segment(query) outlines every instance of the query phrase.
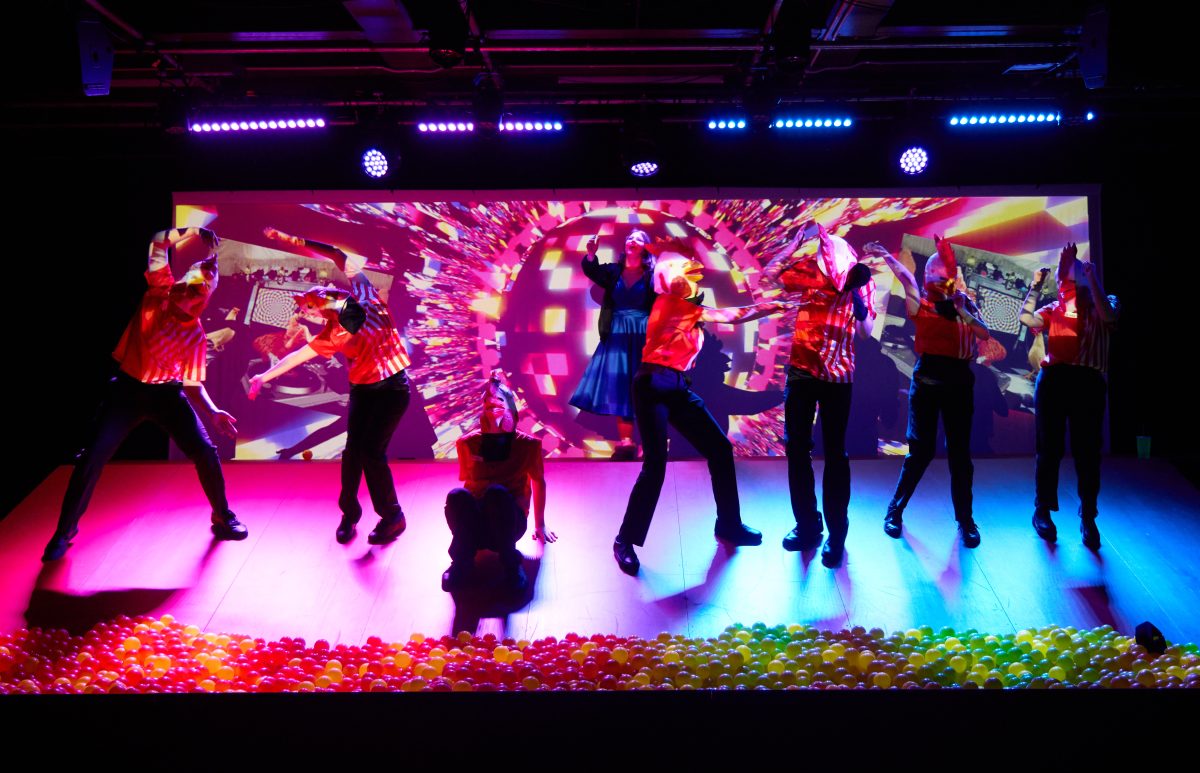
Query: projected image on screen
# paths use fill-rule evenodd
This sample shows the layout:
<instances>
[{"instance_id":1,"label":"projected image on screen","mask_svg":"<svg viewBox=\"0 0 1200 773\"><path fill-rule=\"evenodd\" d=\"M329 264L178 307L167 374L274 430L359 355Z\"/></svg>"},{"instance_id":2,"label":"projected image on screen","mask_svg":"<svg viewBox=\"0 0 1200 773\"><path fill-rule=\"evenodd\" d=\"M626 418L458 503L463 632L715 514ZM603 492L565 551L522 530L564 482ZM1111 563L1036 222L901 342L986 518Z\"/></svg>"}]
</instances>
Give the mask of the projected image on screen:
<instances>
[{"instance_id":1,"label":"projected image on screen","mask_svg":"<svg viewBox=\"0 0 1200 773\"><path fill-rule=\"evenodd\" d=\"M191 194L176 196L176 225L205 225L221 235L221 283L204 322L210 338L209 391L236 408L241 432L234 455L243 459L336 458L343 448L349 386L344 361L319 357L270 384L255 404L245 400L247 379L307 342L320 328L298 316L292 296L318 283L345 286L346 278L333 264L286 252L262 234L268 226L337 246L359 261L386 302L412 356L414 399L388 452L393 459L453 457L455 439L476 427L483 377L497 366L507 374L520 403L522 430L537 434L550 457L608 457L618 440L615 417L581 412L568 403L598 342L601 292L580 270L588 239L597 237L600 263L617 261L632 230L685 242L706 266L702 288L707 306L739 306L780 296L781 290L760 286L761 269L789 240L794 229L814 218L858 249L871 240L881 242L920 278L937 233L955 245L962 287L977 303L994 336L978 348L973 443L976 454L1028 453L1033 449L1032 389L1040 344L1016 318L1036 268L1053 265L1062 246L1072 240L1089 256L1088 203L1085 196L882 197L618 200L472 197L447 195L437 200L369 201L371 195ZM792 316L782 315L739 326L710 324L691 379L741 456L783 455L783 395L792 332ZM855 457L905 453L906 393L915 358L900 285L880 258L863 258L874 274L879 321L871 339L859 339L848 448ZM671 456L685 459L692 451L681 437L672 438ZM808 240L796 254L815 253L816 240Z\"/></svg>"}]
</instances>

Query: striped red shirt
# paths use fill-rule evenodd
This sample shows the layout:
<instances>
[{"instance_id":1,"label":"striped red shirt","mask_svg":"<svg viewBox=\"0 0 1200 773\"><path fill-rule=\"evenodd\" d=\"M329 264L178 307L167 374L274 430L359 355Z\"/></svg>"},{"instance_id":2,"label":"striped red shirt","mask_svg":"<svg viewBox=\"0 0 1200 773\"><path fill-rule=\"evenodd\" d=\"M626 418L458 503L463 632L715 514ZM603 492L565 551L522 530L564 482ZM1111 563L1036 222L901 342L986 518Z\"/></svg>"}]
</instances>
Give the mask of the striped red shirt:
<instances>
[{"instance_id":1,"label":"striped red shirt","mask_svg":"<svg viewBox=\"0 0 1200 773\"><path fill-rule=\"evenodd\" d=\"M855 317L849 293L839 293L831 279L820 271L816 260L800 260L781 273L780 281L786 292L803 294L804 303L797 312L790 359L790 365L820 380L836 383L849 383L853 381ZM874 293L874 282L870 279L866 285L855 290L866 304L870 318L877 316L872 303Z\"/></svg>"},{"instance_id":2,"label":"striped red shirt","mask_svg":"<svg viewBox=\"0 0 1200 773\"><path fill-rule=\"evenodd\" d=\"M162 255L156 254L157 241L152 247L149 269L145 274L149 287L143 296L139 310L130 321L113 353L123 372L147 384L178 382L199 383L205 379L207 339L199 319L183 317L170 302L169 294L174 278L165 257L166 244L162 244Z\"/></svg>"},{"instance_id":3,"label":"striped red shirt","mask_svg":"<svg viewBox=\"0 0 1200 773\"><path fill-rule=\"evenodd\" d=\"M641 359L645 363L657 364L680 371L687 371L692 367L701 347L703 336L702 328L698 327L703 310L702 306L670 294L659 294L655 300L647 324L646 342Z\"/></svg>"},{"instance_id":4,"label":"striped red shirt","mask_svg":"<svg viewBox=\"0 0 1200 773\"><path fill-rule=\"evenodd\" d=\"M1093 309L1073 317L1067 315L1060 302L1056 300L1039 309L1036 314L1043 320L1046 334L1046 353L1041 365L1046 366L1060 364L1083 365L1106 373L1108 365L1109 328Z\"/></svg>"},{"instance_id":5,"label":"striped red shirt","mask_svg":"<svg viewBox=\"0 0 1200 773\"><path fill-rule=\"evenodd\" d=\"M350 281L352 295L363 307L366 313L365 322L356 334L352 334L335 320L328 320L325 327L309 344L318 354L328 357L340 352L347 358L349 365L349 381L353 384L374 384L407 369L411 363L403 342L391 319L388 309L365 274L357 273Z\"/></svg>"},{"instance_id":6,"label":"striped red shirt","mask_svg":"<svg viewBox=\"0 0 1200 773\"><path fill-rule=\"evenodd\" d=\"M952 321L938 314L934 304L926 298L922 298L917 313L912 317L915 327L914 350L918 355L927 354L967 360L973 358L977 350L976 337L972 332L970 326L957 316Z\"/></svg>"}]
</instances>

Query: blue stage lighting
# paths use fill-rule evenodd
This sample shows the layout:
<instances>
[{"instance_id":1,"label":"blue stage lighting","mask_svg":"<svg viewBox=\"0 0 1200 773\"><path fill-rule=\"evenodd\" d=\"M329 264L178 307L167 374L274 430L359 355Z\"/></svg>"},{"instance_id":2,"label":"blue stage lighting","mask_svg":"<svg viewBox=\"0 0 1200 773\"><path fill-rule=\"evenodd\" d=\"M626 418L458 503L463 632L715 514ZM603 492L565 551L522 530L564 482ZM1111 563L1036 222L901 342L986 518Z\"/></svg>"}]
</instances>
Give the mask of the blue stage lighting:
<instances>
[{"instance_id":1,"label":"blue stage lighting","mask_svg":"<svg viewBox=\"0 0 1200 773\"><path fill-rule=\"evenodd\" d=\"M363 171L369 176L376 179L384 177L389 172L389 165L385 154L375 148L371 148L363 153L362 160Z\"/></svg>"},{"instance_id":2,"label":"blue stage lighting","mask_svg":"<svg viewBox=\"0 0 1200 773\"><path fill-rule=\"evenodd\" d=\"M929 160L928 152L920 146L911 146L902 153L899 160L900 169L906 174L911 175L916 175L922 173L927 167Z\"/></svg>"}]
</instances>

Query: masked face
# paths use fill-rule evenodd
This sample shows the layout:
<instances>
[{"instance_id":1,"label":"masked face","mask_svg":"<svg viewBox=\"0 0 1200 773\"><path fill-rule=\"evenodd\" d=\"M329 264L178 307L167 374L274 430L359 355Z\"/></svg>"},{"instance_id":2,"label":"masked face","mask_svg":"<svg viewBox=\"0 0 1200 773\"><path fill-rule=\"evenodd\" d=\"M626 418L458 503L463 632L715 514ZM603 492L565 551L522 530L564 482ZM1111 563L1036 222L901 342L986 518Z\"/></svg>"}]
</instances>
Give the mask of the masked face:
<instances>
[{"instance_id":1,"label":"masked face","mask_svg":"<svg viewBox=\"0 0 1200 773\"><path fill-rule=\"evenodd\" d=\"M183 316L192 318L197 317L203 312L217 286L219 277L215 255L192 265L182 278L172 284L169 293L170 302Z\"/></svg>"},{"instance_id":2,"label":"masked face","mask_svg":"<svg viewBox=\"0 0 1200 773\"><path fill-rule=\"evenodd\" d=\"M677 253L664 252L659 255L654 271L653 282L656 293L669 294L686 299L694 297L699 291L699 282L703 277L703 267L701 263Z\"/></svg>"},{"instance_id":3,"label":"masked face","mask_svg":"<svg viewBox=\"0 0 1200 773\"><path fill-rule=\"evenodd\" d=\"M937 239L937 253L928 260L925 267L925 290L932 301L936 302L952 297L955 291L957 272L957 265L952 246L945 240Z\"/></svg>"},{"instance_id":4,"label":"masked face","mask_svg":"<svg viewBox=\"0 0 1200 773\"><path fill-rule=\"evenodd\" d=\"M328 317L337 318L327 307L331 298L329 288L317 286L293 297L294 298L299 314L306 319L317 322L324 322Z\"/></svg>"},{"instance_id":5,"label":"masked face","mask_svg":"<svg viewBox=\"0 0 1200 773\"><path fill-rule=\"evenodd\" d=\"M494 373L484 389L482 399L482 409L480 419L481 431L485 434L506 434L515 432L518 421L518 413L514 396L510 389L501 382L499 375Z\"/></svg>"}]
</instances>

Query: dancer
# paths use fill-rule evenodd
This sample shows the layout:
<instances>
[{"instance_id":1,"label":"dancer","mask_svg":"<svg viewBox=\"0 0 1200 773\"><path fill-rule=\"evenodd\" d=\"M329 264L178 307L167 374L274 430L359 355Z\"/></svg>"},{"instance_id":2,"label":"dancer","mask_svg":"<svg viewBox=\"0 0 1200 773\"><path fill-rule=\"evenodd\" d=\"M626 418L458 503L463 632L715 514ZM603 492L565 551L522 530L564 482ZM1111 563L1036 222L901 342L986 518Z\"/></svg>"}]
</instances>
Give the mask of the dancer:
<instances>
[{"instance_id":1,"label":"dancer","mask_svg":"<svg viewBox=\"0 0 1200 773\"><path fill-rule=\"evenodd\" d=\"M476 552L481 549L495 550L505 571L505 582L511 589L519 591L526 587L527 579L521 564L522 556L514 545L526 530L531 500L535 525L533 539L553 543L558 537L545 526L546 489L541 441L517 430L519 419L514 396L501 379L501 371L495 370L484 388L480 430L457 439L456 444L462 486L451 491L446 500L445 511L447 522L453 536L449 551L453 563L442 575L442 590L450 591L463 587L471 577Z\"/></svg>"},{"instance_id":2,"label":"dancer","mask_svg":"<svg viewBox=\"0 0 1200 773\"><path fill-rule=\"evenodd\" d=\"M120 365L99 413L97 432L78 458L64 496L58 526L44 550L43 561L60 560L71 545L102 470L129 432L148 418L161 426L194 464L211 509L212 532L221 540L243 540L249 533L229 508L218 453L196 414L199 409L221 433L236 437L236 419L215 406L204 387L207 339L199 319L218 283L217 236L207 229L183 228L158 232L151 241L146 279L149 286L112 355ZM170 264L182 265L194 260L180 280L175 281Z\"/></svg>"},{"instance_id":3,"label":"dancer","mask_svg":"<svg viewBox=\"0 0 1200 773\"><path fill-rule=\"evenodd\" d=\"M702 345L702 322L738 324L782 311L783 305L775 302L736 308L715 309L701 306L697 283L701 275L701 264L685 256L682 244L650 245L658 257L652 280L657 295L648 324L647 340L633 384L633 404L644 447L643 466L630 496L624 518L613 546L614 557L622 571L636 575L641 564L633 548L644 544L665 477L668 445L667 424L675 427L707 460L717 507L715 537L735 545L761 545L761 533L742 524L732 445L704 405L703 400L691 391L685 372L691 368Z\"/></svg>"},{"instance_id":4,"label":"dancer","mask_svg":"<svg viewBox=\"0 0 1200 773\"><path fill-rule=\"evenodd\" d=\"M908 452L884 520L884 532L895 539L901 537L903 512L934 455L939 413L944 427L954 512L963 546L975 549L982 541L972 515L972 488L973 470L970 449L975 377L970 368L977 347L976 341L991 338L975 304L962 292L955 289L958 271L952 245L935 235L937 253L924 265L925 291L923 295L912 273L881 245L873 242L864 246L865 254L882 257L904 288L907 315L915 324L914 350L918 356L909 391Z\"/></svg>"},{"instance_id":5,"label":"dancer","mask_svg":"<svg viewBox=\"0 0 1200 773\"><path fill-rule=\"evenodd\" d=\"M633 442L634 413L632 397L632 378L641 363L641 354L646 341L646 327L655 297L652 278L655 257L645 247L651 242L646 232L636 228L626 237L624 254L614 263L600 264L596 255L598 238L594 236L589 239L581 267L589 279L604 290L598 326L600 341L570 401L571 405L591 413L617 416L619 443L612 455L613 460L632 460L637 458L637 447Z\"/></svg>"},{"instance_id":6,"label":"dancer","mask_svg":"<svg viewBox=\"0 0 1200 773\"><path fill-rule=\"evenodd\" d=\"M353 540L363 510L358 500L359 480L365 477L372 504L381 521L368 536L368 544L379 545L393 542L406 527L386 455L387 446L410 401L410 389L405 369L410 365L409 357L386 306L362 269L364 261L350 261L345 253L336 247L268 228L263 231L268 238L293 246L311 257L330 259L349 278L351 291L316 286L296 297L301 313L320 320L326 326L314 338L250 380L248 397L254 400L266 383L319 355L329 357L341 352L349 362L350 391L346 446L342 456L340 503L342 515L335 537L343 545Z\"/></svg>"},{"instance_id":7,"label":"dancer","mask_svg":"<svg viewBox=\"0 0 1200 773\"><path fill-rule=\"evenodd\" d=\"M1058 510L1058 474L1065 447L1065 432L1070 424L1071 450L1077 475L1080 527L1083 544L1094 551L1102 544L1096 523L1100 482L1100 454L1106 395L1106 374L1110 331L1116 324L1118 306L1114 296L1106 296L1093 263L1077 259L1078 248L1072 242L1061 251L1056 274L1057 300L1034 310L1049 269L1038 270L1018 319L1032 330L1045 332L1045 356L1035 384L1036 454L1035 470L1036 490L1033 525L1039 536L1050 543L1057 539L1057 530L1050 513Z\"/></svg>"},{"instance_id":8,"label":"dancer","mask_svg":"<svg viewBox=\"0 0 1200 773\"><path fill-rule=\"evenodd\" d=\"M820 407L825 458L822 491L824 518L830 534L822 551L822 562L828 567L837 567L842 560L847 532L850 491L850 467L844 440L849 419L854 368L854 334L870 335L876 314L872 305L874 286L869 268L859 262L856 253L844 239L830 233L821 225L811 222L797 231L791 241L764 267L762 282L780 284L786 292L797 294L800 306L795 323L785 401L785 427L790 499L797 526L782 540L786 551L809 550L820 544L822 535L821 512L817 511L811 453L813 446L812 431L818 403ZM800 257L793 255L803 242L815 235L819 240L815 255Z\"/></svg>"}]
</instances>

